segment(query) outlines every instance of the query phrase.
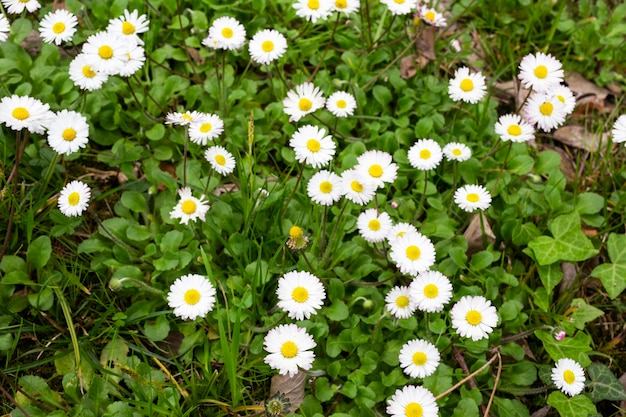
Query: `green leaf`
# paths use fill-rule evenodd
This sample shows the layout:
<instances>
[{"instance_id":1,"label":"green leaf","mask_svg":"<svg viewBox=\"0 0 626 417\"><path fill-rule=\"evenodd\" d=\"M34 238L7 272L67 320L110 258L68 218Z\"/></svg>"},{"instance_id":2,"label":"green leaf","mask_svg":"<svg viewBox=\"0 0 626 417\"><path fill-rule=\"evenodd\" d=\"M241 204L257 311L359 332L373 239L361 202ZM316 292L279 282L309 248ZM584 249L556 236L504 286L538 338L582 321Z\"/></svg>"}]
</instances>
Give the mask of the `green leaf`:
<instances>
[{"instance_id":1,"label":"green leaf","mask_svg":"<svg viewBox=\"0 0 626 417\"><path fill-rule=\"evenodd\" d=\"M530 413L526 406L518 400L514 400L497 397L494 398L494 403L498 412L494 414L501 416L514 417L529 417Z\"/></svg>"},{"instance_id":2,"label":"green leaf","mask_svg":"<svg viewBox=\"0 0 626 417\"><path fill-rule=\"evenodd\" d=\"M145 198L141 193L134 191L127 191L122 194L121 199L122 204L127 208L135 212L141 212L145 211L146 207L146 203Z\"/></svg>"},{"instance_id":3,"label":"green leaf","mask_svg":"<svg viewBox=\"0 0 626 417\"><path fill-rule=\"evenodd\" d=\"M54 295L53 291L49 288L46 287L41 289L38 293L28 294L28 301L33 307L43 311L49 310L52 306L54 302Z\"/></svg>"},{"instance_id":4,"label":"green leaf","mask_svg":"<svg viewBox=\"0 0 626 417\"><path fill-rule=\"evenodd\" d=\"M349 310L345 303L341 300L335 300L333 304L326 309L325 313L327 317L331 320L337 321L341 321L347 319L349 315Z\"/></svg>"},{"instance_id":5,"label":"green leaf","mask_svg":"<svg viewBox=\"0 0 626 417\"><path fill-rule=\"evenodd\" d=\"M41 377L33 375L24 375L19 380L19 384L26 393L36 396L39 400L56 406L62 408L59 394L51 390L46 381Z\"/></svg>"},{"instance_id":6,"label":"green leaf","mask_svg":"<svg viewBox=\"0 0 626 417\"><path fill-rule=\"evenodd\" d=\"M534 333L543 343L544 348L555 362L562 358L570 358L578 362L581 366L585 367L589 365L591 361L586 353L592 350L590 346L591 342L591 337L583 332L579 332L573 337L567 337L561 341L557 341L552 335L550 331L544 330L538 330Z\"/></svg>"},{"instance_id":7,"label":"green leaf","mask_svg":"<svg viewBox=\"0 0 626 417\"><path fill-rule=\"evenodd\" d=\"M612 263L606 263L598 266L590 273L594 277L599 278L602 282L605 289L611 298L614 299L626 288L626 235L620 235L611 233L608 238L607 245L609 256Z\"/></svg>"},{"instance_id":8,"label":"green leaf","mask_svg":"<svg viewBox=\"0 0 626 417\"><path fill-rule=\"evenodd\" d=\"M136 225L132 224L134 225L130 225L126 231L126 236L130 239L134 241L144 241L149 239L152 235L149 228L144 225Z\"/></svg>"},{"instance_id":9,"label":"green leaf","mask_svg":"<svg viewBox=\"0 0 626 417\"><path fill-rule=\"evenodd\" d=\"M577 329L582 330L585 328L585 324L592 321L601 316L605 314L603 311L593 306L587 304L584 300L579 298L575 298L570 305L576 310L572 313L571 319L574 325Z\"/></svg>"},{"instance_id":10,"label":"green leaf","mask_svg":"<svg viewBox=\"0 0 626 417\"><path fill-rule=\"evenodd\" d=\"M586 192L580 194L576 196L575 210L580 214L595 214L600 212L604 207L604 198L598 194L590 192Z\"/></svg>"},{"instance_id":11,"label":"green leaf","mask_svg":"<svg viewBox=\"0 0 626 417\"><path fill-rule=\"evenodd\" d=\"M559 413L562 417L587 417L591 414L596 414L597 412L596 408L592 402L587 396L581 395L577 395L573 397L568 397L560 391L554 391L548 396L547 404L557 409Z\"/></svg>"},{"instance_id":12,"label":"green leaf","mask_svg":"<svg viewBox=\"0 0 626 417\"><path fill-rule=\"evenodd\" d=\"M596 403L603 400L617 401L626 400L626 392L620 382L605 364L595 363L587 367L586 371L589 377L588 385L590 388L589 396L592 401Z\"/></svg>"},{"instance_id":13,"label":"green leaf","mask_svg":"<svg viewBox=\"0 0 626 417\"><path fill-rule=\"evenodd\" d=\"M554 287L560 283L563 277L563 273L561 269L559 264L553 263L553 264L542 266L537 266L538 273L544 287L547 290L548 294L551 294Z\"/></svg>"},{"instance_id":14,"label":"green leaf","mask_svg":"<svg viewBox=\"0 0 626 417\"><path fill-rule=\"evenodd\" d=\"M478 406L474 400L470 398L465 398L460 400L454 410L453 417L476 417L479 415L479 411Z\"/></svg>"},{"instance_id":15,"label":"green leaf","mask_svg":"<svg viewBox=\"0 0 626 417\"><path fill-rule=\"evenodd\" d=\"M153 323L146 323L144 327L144 332L150 341L155 342L160 341L166 338L169 333L170 329L170 324L166 316L162 315L157 317L156 321Z\"/></svg>"},{"instance_id":16,"label":"green leaf","mask_svg":"<svg viewBox=\"0 0 626 417\"><path fill-rule=\"evenodd\" d=\"M117 401L112 403L107 406L106 411L103 415L103 417L134 417L133 409L129 405L121 401Z\"/></svg>"},{"instance_id":17,"label":"green leaf","mask_svg":"<svg viewBox=\"0 0 626 417\"><path fill-rule=\"evenodd\" d=\"M572 213L556 217L549 225L549 229L554 237L540 236L527 244L533 251L535 258L540 265L548 265L558 261L580 261L588 259L598 252L593 246L590 240L585 236L581 230L580 218L577 212Z\"/></svg>"},{"instance_id":18,"label":"green leaf","mask_svg":"<svg viewBox=\"0 0 626 417\"><path fill-rule=\"evenodd\" d=\"M11 255L5 255L0 262L0 270L6 273L15 271L19 271L25 273L27 272L27 268L26 263L23 259L17 256Z\"/></svg>"},{"instance_id":19,"label":"green leaf","mask_svg":"<svg viewBox=\"0 0 626 417\"><path fill-rule=\"evenodd\" d=\"M27 259L35 268L40 269L47 264L50 258L52 250L50 237L46 236L40 236L30 243L27 254Z\"/></svg>"}]
</instances>

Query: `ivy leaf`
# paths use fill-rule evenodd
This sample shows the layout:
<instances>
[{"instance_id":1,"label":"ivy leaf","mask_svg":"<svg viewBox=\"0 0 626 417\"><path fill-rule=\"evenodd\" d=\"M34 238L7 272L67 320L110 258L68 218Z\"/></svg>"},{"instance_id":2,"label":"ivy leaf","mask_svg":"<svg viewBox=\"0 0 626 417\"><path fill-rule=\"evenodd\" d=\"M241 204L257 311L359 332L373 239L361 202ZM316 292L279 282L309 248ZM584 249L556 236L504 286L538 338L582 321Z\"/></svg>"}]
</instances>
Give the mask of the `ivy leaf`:
<instances>
[{"instance_id":1,"label":"ivy leaf","mask_svg":"<svg viewBox=\"0 0 626 417\"><path fill-rule=\"evenodd\" d=\"M609 256L612 263L607 263L597 266L591 273L592 276L598 278L602 281L604 287L611 299L615 299L626 287L626 235L618 235L613 233L609 235L607 244Z\"/></svg>"},{"instance_id":2,"label":"ivy leaf","mask_svg":"<svg viewBox=\"0 0 626 417\"><path fill-rule=\"evenodd\" d=\"M560 283L563 278L563 273L561 269L559 264L554 263L549 265L542 266L538 266L537 269L540 278L545 289L547 290L548 294L551 294L554 287Z\"/></svg>"},{"instance_id":3,"label":"ivy leaf","mask_svg":"<svg viewBox=\"0 0 626 417\"><path fill-rule=\"evenodd\" d=\"M590 399L584 395L577 395L570 398L561 392L559 391L553 391L548 397L547 403L557 409L559 413L562 417L588 417L589 415L596 414L597 412L596 408Z\"/></svg>"},{"instance_id":4,"label":"ivy leaf","mask_svg":"<svg viewBox=\"0 0 626 417\"><path fill-rule=\"evenodd\" d=\"M549 225L549 229L554 237L540 236L528 243L528 247L531 248L539 265L548 265L558 261L581 261L589 258L599 252L593 246L590 240L585 236L581 230L580 216L576 211L571 213L559 216L554 219Z\"/></svg>"},{"instance_id":5,"label":"ivy leaf","mask_svg":"<svg viewBox=\"0 0 626 417\"><path fill-rule=\"evenodd\" d=\"M598 402L604 400L617 401L626 400L626 391L619 381L606 365L598 363L593 363L586 370L589 376L589 381L588 385L590 388L589 396L593 402Z\"/></svg>"},{"instance_id":6,"label":"ivy leaf","mask_svg":"<svg viewBox=\"0 0 626 417\"><path fill-rule=\"evenodd\" d=\"M605 315L603 311L593 306L586 304L584 300L579 298L577 298L572 301L571 307L575 309L571 317L572 320L575 327L580 330L584 329L586 323L590 322L603 315Z\"/></svg>"},{"instance_id":7,"label":"ivy leaf","mask_svg":"<svg viewBox=\"0 0 626 417\"><path fill-rule=\"evenodd\" d=\"M548 330L538 330L534 333L543 343L544 347L552 359L555 362L562 358L570 358L578 362L583 367L590 365L591 361L586 353L592 350L590 346L591 342L591 337L583 332L579 332L573 337L567 337L561 341L557 341Z\"/></svg>"}]
</instances>

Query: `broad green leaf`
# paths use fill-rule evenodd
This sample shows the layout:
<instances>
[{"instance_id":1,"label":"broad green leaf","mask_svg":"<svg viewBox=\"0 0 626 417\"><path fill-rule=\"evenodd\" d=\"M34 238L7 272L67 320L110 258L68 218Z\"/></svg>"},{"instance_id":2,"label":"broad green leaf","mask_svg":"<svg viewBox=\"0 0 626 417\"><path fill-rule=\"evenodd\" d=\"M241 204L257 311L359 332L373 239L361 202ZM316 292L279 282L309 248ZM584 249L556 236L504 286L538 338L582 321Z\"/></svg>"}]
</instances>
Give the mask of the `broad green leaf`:
<instances>
[{"instance_id":1,"label":"broad green leaf","mask_svg":"<svg viewBox=\"0 0 626 417\"><path fill-rule=\"evenodd\" d=\"M597 403L602 400L619 401L626 400L626 392L620 382L605 364L595 363L587 367L586 371L589 377L588 385L590 388L589 396L592 401Z\"/></svg>"},{"instance_id":2,"label":"broad green leaf","mask_svg":"<svg viewBox=\"0 0 626 417\"><path fill-rule=\"evenodd\" d=\"M579 214L592 214L599 213L604 207L604 198L598 194L590 192L586 192L580 194L576 196L575 209Z\"/></svg>"},{"instance_id":3,"label":"broad green leaf","mask_svg":"<svg viewBox=\"0 0 626 417\"><path fill-rule=\"evenodd\" d=\"M52 290L47 287L43 287L39 292L28 295L28 301L30 305L40 310L45 311L49 310L52 306L54 302L54 294Z\"/></svg>"},{"instance_id":4,"label":"broad green leaf","mask_svg":"<svg viewBox=\"0 0 626 417\"><path fill-rule=\"evenodd\" d=\"M135 212L144 212L146 208L146 204L145 197L140 193L136 191L127 191L122 194L121 199L122 204L127 208Z\"/></svg>"},{"instance_id":5,"label":"broad green leaf","mask_svg":"<svg viewBox=\"0 0 626 417\"><path fill-rule=\"evenodd\" d=\"M26 273L27 269L26 262L21 258L17 256L9 255L5 255L0 262L0 270L7 273L14 271L18 271Z\"/></svg>"},{"instance_id":6,"label":"broad green leaf","mask_svg":"<svg viewBox=\"0 0 626 417\"><path fill-rule=\"evenodd\" d=\"M35 268L40 269L47 264L50 258L52 250L51 241L48 236L40 236L32 241L28 249L27 255L27 259Z\"/></svg>"},{"instance_id":7,"label":"broad green leaf","mask_svg":"<svg viewBox=\"0 0 626 417\"><path fill-rule=\"evenodd\" d=\"M539 265L537 268L540 278L544 287L550 295L554 287L560 283L563 277L563 273L561 269L559 264L555 263L543 266Z\"/></svg>"},{"instance_id":8,"label":"broad green leaf","mask_svg":"<svg viewBox=\"0 0 626 417\"><path fill-rule=\"evenodd\" d=\"M474 400L470 398L465 398L460 400L454 410L453 417L476 417L479 415L479 411L478 406Z\"/></svg>"},{"instance_id":9,"label":"broad green leaf","mask_svg":"<svg viewBox=\"0 0 626 417\"><path fill-rule=\"evenodd\" d=\"M539 265L548 265L558 261L581 261L589 258L598 252L593 246L590 240L582 233L579 214L575 212L563 215L555 218L549 225L549 229L554 237L540 236L527 244L532 250Z\"/></svg>"},{"instance_id":10,"label":"broad green leaf","mask_svg":"<svg viewBox=\"0 0 626 417\"><path fill-rule=\"evenodd\" d=\"M325 309L325 314L330 320L339 321L345 320L349 316L349 312L348 308L344 302L340 300L336 300L332 305Z\"/></svg>"},{"instance_id":11,"label":"broad green leaf","mask_svg":"<svg viewBox=\"0 0 626 417\"><path fill-rule=\"evenodd\" d=\"M24 375L19 380L19 384L26 393L36 396L41 401L55 405L60 408L62 408L60 395L56 392L52 391L45 380L39 376L31 375Z\"/></svg>"},{"instance_id":12,"label":"broad green leaf","mask_svg":"<svg viewBox=\"0 0 626 417\"><path fill-rule=\"evenodd\" d=\"M593 306L589 305L582 299L577 298L572 301L571 307L575 309L572 314L571 319L575 327L580 330L584 329L586 323L590 322L603 315L605 315L603 311Z\"/></svg>"},{"instance_id":13,"label":"broad green leaf","mask_svg":"<svg viewBox=\"0 0 626 417\"><path fill-rule=\"evenodd\" d=\"M144 332L148 339L153 342L160 341L166 338L169 333L170 329L170 324L166 316L162 315L157 317L156 321L153 323L146 323L144 326Z\"/></svg>"},{"instance_id":14,"label":"broad green leaf","mask_svg":"<svg viewBox=\"0 0 626 417\"><path fill-rule=\"evenodd\" d=\"M597 412L596 408L588 397L584 395L577 395L573 397L568 397L560 391L554 391L548 396L547 404L552 406L558 410L559 414L563 417L587 417L591 414L596 414Z\"/></svg>"},{"instance_id":15,"label":"broad green leaf","mask_svg":"<svg viewBox=\"0 0 626 417\"><path fill-rule=\"evenodd\" d=\"M609 257L612 263L607 263L597 266L591 273L592 276L598 278L602 281L604 288L612 299L616 298L626 287L626 235L620 235L611 233L607 242Z\"/></svg>"},{"instance_id":16,"label":"broad green leaf","mask_svg":"<svg viewBox=\"0 0 626 417\"><path fill-rule=\"evenodd\" d=\"M134 417L133 409L129 405L121 401L117 401L112 403L107 406L106 411L103 415L103 417Z\"/></svg>"},{"instance_id":17,"label":"broad green leaf","mask_svg":"<svg viewBox=\"0 0 626 417\"><path fill-rule=\"evenodd\" d=\"M501 416L514 417L529 417L530 413L526 406L518 400L495 397L494 399L494 403L498 412L494 414Z\"/></svg>"},{"instance_id":18,"label":"broad green leaf","mask_svg":"<svg viewBox=\"0 0 626 417\"><path fill-rule=\"evenodd\" d=\"M567 337L561 341L557 341L552 335L550 331L544 330L538 330L534 333L543 343L544 347L552 359L555 362L562 358L570 358L578 362L581 366L586 367L592 362L586 352L591 351L591 337L583 332L579 332L573 337Z\"/></svg>"}]
</instances>

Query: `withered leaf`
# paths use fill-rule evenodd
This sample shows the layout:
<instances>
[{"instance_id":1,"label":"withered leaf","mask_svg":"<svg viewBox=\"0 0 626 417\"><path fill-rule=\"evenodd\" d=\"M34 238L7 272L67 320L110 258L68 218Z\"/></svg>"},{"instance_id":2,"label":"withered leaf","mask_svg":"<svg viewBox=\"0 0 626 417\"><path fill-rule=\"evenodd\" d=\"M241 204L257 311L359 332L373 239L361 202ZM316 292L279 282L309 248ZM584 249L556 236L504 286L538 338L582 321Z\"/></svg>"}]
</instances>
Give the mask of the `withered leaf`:
<instances>
[{"instance_id":1,"label":"withered leaf","mask_svg":"<svg viewBox=\"0 0 626 417\"><path fill-rule=\"evenodd\" d=\"M303 401L304 397L304 391L307 377L304 372L298 372L292 378L287 375L276 375L272 377L270 388L270 397L271 397L279 393L283 394L288 399L290 404L291 404L289 412L294 412L299 408Z\"/></svg>"},{"instance_id":2,"label":"withered leaf","mask_svg":"<svg viewBox=\"0 0 626 417\"><path fill-rule=\"evenodd\" d=\"M485 249L483 245L482 231L480 221L480 214L474 214L467 229L464 233L464 236L468 243L468 248L467 253L470 255ZM496 239L494 234L486 217L483 215L483 221L488 244L489 243L494 243Z\"/></svg>"},{"instance_id":3,"label":"withered leaf","mask_svg":"<svg viewBox=\"0 0 626 417\"><path fill-rule=\"evenodd\" d=\"M608 134L605 132L601 134L597 134L587 131L583 126L577 125L567 125L556 130L553 134L553 138L565 144L579 149L583 149L594 152L598 151L601 144L606 144L608 139Z\"/></svg>"}]
</instances>

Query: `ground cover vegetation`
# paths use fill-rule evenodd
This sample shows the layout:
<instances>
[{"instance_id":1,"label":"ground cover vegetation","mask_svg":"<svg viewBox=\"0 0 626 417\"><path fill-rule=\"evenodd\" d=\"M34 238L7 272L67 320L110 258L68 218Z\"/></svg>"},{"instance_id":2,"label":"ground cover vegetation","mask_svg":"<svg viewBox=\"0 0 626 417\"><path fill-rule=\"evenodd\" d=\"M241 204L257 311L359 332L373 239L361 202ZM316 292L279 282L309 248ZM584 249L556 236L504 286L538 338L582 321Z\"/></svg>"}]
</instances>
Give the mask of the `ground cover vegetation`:
<instances>
[{"instance_id":1,"label":"ground cover vegetation","mask_svg":"<svg viewBox=\"0 0 626 417\"><path fill-rule=\"evenodd\" d=\"M623 347L626 276L626 238L624 234L626 117L624 113L626 5L610 1L459 0L428 3L411 0L257 0L232 2L171 0L55 1L3 0L0 21L0 241L0 412L12 416L226 416L230 415L375 416L623 416L626 363Z\"/></svg>"}]
</instances>

